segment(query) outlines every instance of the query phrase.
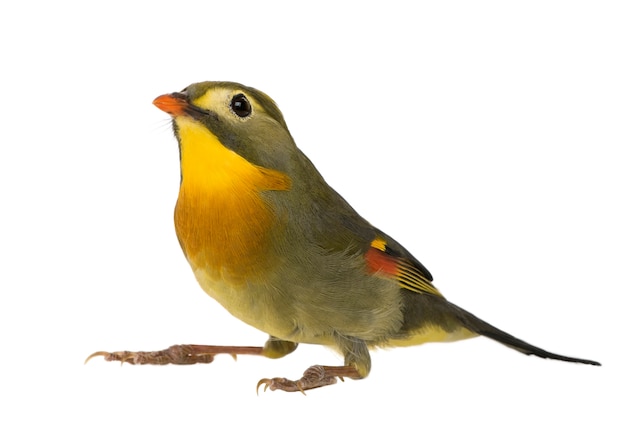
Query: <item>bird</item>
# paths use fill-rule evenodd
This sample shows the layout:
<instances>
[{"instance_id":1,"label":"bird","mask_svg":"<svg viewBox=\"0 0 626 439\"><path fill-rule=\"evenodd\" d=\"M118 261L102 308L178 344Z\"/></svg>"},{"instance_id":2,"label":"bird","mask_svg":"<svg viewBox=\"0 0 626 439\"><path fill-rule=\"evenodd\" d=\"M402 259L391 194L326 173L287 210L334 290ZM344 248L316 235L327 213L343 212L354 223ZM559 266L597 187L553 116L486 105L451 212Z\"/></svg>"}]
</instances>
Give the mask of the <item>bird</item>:
<instances>
[{"instance_id":1,"label":"bird","mask_svg":"<svg viewBox=\"0 0 626 439\"><path fill-rule=\"evenodd\" d=\"M305 154L298 148L276 103L265 92L234 82L207 81L192 84L180 91L158 96L152 103L171 117L174 135L178 143L180 162L180 187L174 213L175 231L184 254L201 288L235 317L270 336L264 346L221 346L180 344L158 351L98 351L88 357L103 356L105 360L134 364L182 364L211 363L216 355L257 355L275 359L292 353L299 344L325 345L343 355L344 365L314 365L305 370L300 378L262 378L256 388L302 393L347 379L363 379L371 372L371 349L413 346L428 342L445 342L484 336L524 354L568 362L600 366L599 362L556 354L527 343L497 328L447 300L434 285L431 273L402 245L359 215L351 205L329 185Z\"/></svg>"}]
</instances>

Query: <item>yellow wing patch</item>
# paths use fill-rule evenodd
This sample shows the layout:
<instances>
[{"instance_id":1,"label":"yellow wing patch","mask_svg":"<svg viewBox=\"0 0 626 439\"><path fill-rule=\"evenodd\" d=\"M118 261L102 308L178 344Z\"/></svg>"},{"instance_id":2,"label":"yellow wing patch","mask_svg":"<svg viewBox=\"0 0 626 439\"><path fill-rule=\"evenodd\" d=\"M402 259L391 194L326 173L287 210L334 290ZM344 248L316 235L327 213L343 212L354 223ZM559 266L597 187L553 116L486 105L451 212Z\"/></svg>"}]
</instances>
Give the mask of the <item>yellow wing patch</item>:
<instances>
[{"instance_id":1,"label":"yellow wing patch","mask_svg":"<svg viewBox=\"0 0 626 439\"><path fill-rule=\"evenodd\" d=\"M370 246L383 252L386 250L386 242L382 239L378 237L377 237L371 242Z\"/></svg>"}]
</instances>

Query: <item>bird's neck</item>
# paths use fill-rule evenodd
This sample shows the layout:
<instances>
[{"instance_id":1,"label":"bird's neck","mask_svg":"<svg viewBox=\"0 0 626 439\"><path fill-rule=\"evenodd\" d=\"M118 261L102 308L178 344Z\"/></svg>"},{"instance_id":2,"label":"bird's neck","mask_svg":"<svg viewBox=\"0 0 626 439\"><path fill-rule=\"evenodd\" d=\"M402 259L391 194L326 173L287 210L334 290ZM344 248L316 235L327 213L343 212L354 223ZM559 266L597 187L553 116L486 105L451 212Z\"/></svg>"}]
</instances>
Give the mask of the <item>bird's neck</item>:
<instances>
[{"instance_id":1,"label":"bird's neck","mask_svg":"<svg viewBox=\"0 0 626 439\"><path fill-rule=\"evenodd\" d=\"M246 278L259 271L275 219L274 215L261 194L266 190L288 190L289 178L282 173L256 166L223 145L216 136L197 122L184 119L177 122L181 153L181 184L175 212L175 225L180 244L194 270L201 269L212 271L211 275L238 278Z\"/></svg>"}]
</instances>

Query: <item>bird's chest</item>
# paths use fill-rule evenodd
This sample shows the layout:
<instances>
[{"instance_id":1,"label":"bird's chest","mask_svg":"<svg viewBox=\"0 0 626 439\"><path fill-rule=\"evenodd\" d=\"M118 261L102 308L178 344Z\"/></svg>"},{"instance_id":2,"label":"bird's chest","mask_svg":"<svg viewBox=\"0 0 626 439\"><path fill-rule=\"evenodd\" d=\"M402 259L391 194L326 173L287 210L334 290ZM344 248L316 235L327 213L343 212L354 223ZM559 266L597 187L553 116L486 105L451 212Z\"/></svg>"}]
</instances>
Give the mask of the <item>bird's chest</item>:
<instances>
[{"instance_id":1,"label":"bird's chest","mask_svg":"<svg viewBox=\"0 0 626 439\"><path fill-rule=\"evenodd\" d=\"M176 232L181 246L194 271L200 269L206 272L209 277L235 284L261 276L266 266L271 230L275 220L258 193L239 187L232 187L224 190L204 191L193 190L182 185L175 211L175 222Z\"/></svg>"},{"instance_id":2,"label":"bird's chest","mask_svg":"<svg viewBox=\"0 0 626 439\"><path fill-rule=\"evenodd\" d=\"M181 193L175 211L175 222L178 238L197 280L205 292L217 301L237 318L265 332L285 337L293 331L293 323L275 317L288 306L273 293L276 257L273 250L272 240L277 223L274 215L258 196L242 191L235 195L206 194L199 200Z\"/></svg>"}]
</instances>

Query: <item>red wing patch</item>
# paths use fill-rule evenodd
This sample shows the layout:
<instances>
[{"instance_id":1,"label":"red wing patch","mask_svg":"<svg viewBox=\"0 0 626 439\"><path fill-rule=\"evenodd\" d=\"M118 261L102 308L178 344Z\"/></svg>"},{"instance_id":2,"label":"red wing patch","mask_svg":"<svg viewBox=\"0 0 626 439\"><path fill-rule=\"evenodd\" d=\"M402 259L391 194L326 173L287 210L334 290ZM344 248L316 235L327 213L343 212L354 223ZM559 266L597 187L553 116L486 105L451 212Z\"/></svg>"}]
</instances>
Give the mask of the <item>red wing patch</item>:
<instances>
[{"instance_id":1,"label":"red wing patch","mask_svg":"<svg viewBox=\"0 0 626 439\"><path fill-rule=\"evenodd\" d=\"M420 271L407 259L399 256L395 256L387 247L385 241L380 238L376 238L371 242L370 247L364 256L370 273L395 279L402 288L418 293L427 293L441 296L441 294Z\"/></svg>"}]
</instances>

